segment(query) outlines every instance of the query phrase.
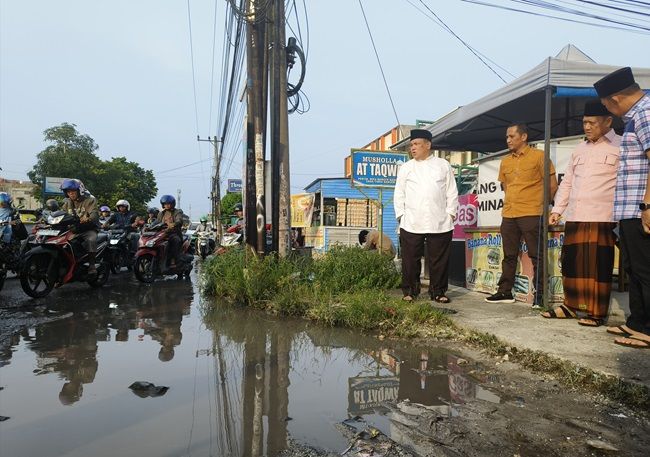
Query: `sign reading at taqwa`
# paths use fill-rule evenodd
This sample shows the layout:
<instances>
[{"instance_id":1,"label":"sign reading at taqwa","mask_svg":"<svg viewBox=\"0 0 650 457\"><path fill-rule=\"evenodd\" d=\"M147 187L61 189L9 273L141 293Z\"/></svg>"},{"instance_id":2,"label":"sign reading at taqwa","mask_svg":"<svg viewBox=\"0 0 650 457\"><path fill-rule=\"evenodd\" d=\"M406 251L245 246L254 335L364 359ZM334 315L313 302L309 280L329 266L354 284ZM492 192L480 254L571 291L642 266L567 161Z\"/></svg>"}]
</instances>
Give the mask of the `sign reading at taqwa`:
<instances>
[{"instance_id":1,"label":"sign reading at taqwa","mask_svg":"<svg viewBox=\"0 0 650 457\"><path fill-rule=\"evenodd\" d=\"M64 195L60 188L61 183L67 178L54 177L45 177L45 180L43 190L44 195Z\"/></svg>"},{"instance_id":2,"label":"sign reading at taqwa","mask_svg":"<svg viewBox=\"0 0 650 457\"><path fill-rule=\"evenodd\" d=\"M390 376L386 377L354 377L348 379L349 386L348 397L348 413L354 415L368 414L376 412L377 410L386 411L385 403L397 401L399 390L399 377L395 376Z\"/></svg>"},{"instance_id":3,"label":"sign reading at taqwa","mask_svg":"<svg viewBox=\"0 0 650 457\"><path fill-rule=\"evenodd\" d=\"M241 179L228 179L227 184L227 192L230 193L241 193L242 191L243 186L242 181Z\"/></svg>"},{"instance_id":4,"label":"sign reading at taqwa","mask_svg":"<svg viewBox=\"0 0 650 457\"><path fill-rule=\"evenodd\" d=\"M394 188L399 167L408 160L408 155L404 153L359 150L352 150L351 159L352 170L351 177L353 186L362 187L387 188Z\"/></svg>"}]
</instances>

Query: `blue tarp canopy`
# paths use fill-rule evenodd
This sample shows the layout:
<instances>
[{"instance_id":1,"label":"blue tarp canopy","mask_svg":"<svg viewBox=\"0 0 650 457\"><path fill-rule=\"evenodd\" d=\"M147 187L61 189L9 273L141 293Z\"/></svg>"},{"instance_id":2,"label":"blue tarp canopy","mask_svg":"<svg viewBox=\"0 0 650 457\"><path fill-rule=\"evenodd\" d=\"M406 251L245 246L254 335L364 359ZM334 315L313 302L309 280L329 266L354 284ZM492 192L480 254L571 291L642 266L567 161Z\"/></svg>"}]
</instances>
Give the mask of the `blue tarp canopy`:
<instances>
[{"instance_id":1,"label":"blue tarp canopy","mask_svg":"<svg viewBox=\"0 0 650 457\"><path fill-rule=\"evenodd\" d=\"M433 140L432 149L459 151L494 152L505 149L505 130L512 121L522 121L528 124L530 132L529 139L535 141L544 139L545 99L545 89L550 86L553 91L551 106L551 139L583 134L582 117L585 100L595 96L592 83L620 67L616 66L598 64L573 45L567 45L557 56L548 58L530 71L494 92L474 102L458 108L426 128L432 132ZM650 69L640 68L632 68L636 80L644 90L650 89ZM395 147L403 147L408 140Z\"/></svg>"}]
</instances>

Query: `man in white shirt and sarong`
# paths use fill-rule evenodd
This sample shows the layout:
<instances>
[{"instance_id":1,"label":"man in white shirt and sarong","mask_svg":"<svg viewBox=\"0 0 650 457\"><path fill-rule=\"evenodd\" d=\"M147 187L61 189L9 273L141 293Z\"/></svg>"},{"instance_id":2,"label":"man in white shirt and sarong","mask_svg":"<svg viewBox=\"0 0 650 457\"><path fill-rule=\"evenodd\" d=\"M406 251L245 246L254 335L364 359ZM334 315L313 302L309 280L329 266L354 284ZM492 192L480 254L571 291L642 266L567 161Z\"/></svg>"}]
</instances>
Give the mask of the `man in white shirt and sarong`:
<instances>
[{"instance_id":1,"label":"man in white shirt and sarong","mask_svg":"<svg viewBox=\"0 0 650 457\"><path fill-rule=\"evenodd\" d=\"M458 193L453 170L449 162L433 156L431 150L432 133L423 129L411 129L410 144L411 160L401 166L398 172L394 196L395 213L400 225L400 242L402 258L402 284L403 300L410 301L416 299L420 292L420 279L422 259L426 245L429 276L429 294L432 300L439 303L450 303L446 294L448 287L449 258L452 240L452 234L458 206Z\"/></svg>"}]
</instances>

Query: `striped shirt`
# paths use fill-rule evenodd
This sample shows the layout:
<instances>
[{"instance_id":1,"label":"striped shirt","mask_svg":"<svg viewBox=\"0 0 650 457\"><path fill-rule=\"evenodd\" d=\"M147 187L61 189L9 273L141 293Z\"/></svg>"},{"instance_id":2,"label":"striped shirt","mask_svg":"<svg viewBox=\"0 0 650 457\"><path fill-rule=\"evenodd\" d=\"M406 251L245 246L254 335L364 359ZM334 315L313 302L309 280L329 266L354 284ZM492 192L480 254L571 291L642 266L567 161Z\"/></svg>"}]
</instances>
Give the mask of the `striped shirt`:
<instances>
[{"instance_id":1,"label":"striped shirt","mask_svg":"<svg viewBox=\"0 0 650 457\"><path fill-rule=\"evenodd\" d=\"M645 194L648 174L650 170L650 160L645 153L650 149L650 99L649 95L644 95L623 117L625 127L621 143L619 168L615 193L613 217L614 221L641 217L639 205L643 200Z\"/></svg>"}]
</instances>

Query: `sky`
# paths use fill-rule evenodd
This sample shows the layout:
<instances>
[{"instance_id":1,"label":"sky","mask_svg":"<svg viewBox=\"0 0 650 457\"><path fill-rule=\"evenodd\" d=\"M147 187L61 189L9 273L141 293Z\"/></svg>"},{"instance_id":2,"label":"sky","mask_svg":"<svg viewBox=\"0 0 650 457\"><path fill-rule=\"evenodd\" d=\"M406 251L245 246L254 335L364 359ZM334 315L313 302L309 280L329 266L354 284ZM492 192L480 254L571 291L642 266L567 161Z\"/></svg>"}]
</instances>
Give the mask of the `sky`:
<instances>
[{"instance_id":1,"label":"sky","mask_svg":"<svg viewBox=\"0 0 650 457\"><path fill-rule=\"evenodd\" d=\"M65 122L76 124L79 131L92 137L100 147L97 153L103 160L122 155L155 172L160 195L182 191L181 207L195 219L208 212L212 149L209 143L198 143L195 137L215 136L221 64L212 72L214 15L217 5L216 62L220 63L226 0L190 0L192 45L191 49L187 0L57 0L0 0L0 174L7 179L26 179L38 153L45 148L42 131ZM289 120L292 193L300 193L307 184L320 177L343 176L344 159L352 148L363 146L397 124L362 15L358 0L305 0L309 22L309 51L304 86L312 108L304 115L292 114ZM436 119L501 87L504 83L449 34L413 7L407 0L363 0L363 4L400 122L412 125L416 119ZM622 66L650 67L650 35L592 27L494 9L457 0L425 1L461 38L518 77L571 42L598 63ZM231 164L224 178L241 178L243 151L232 149L224 157ZM306 45L306 22L301 22ZM196 106L194 101L193 74L196 85ZM299 13L303 11L302 1L297 1Z\"/></svg>"}]
</instances>

